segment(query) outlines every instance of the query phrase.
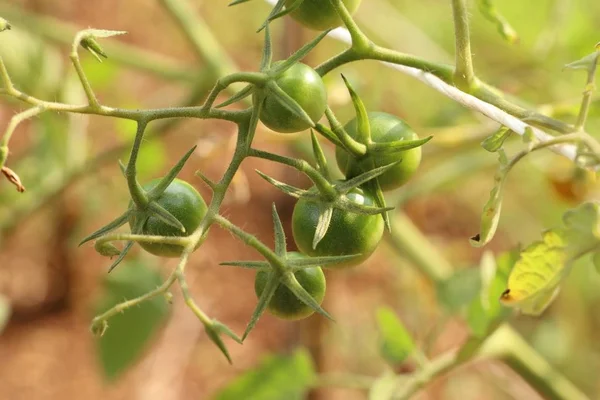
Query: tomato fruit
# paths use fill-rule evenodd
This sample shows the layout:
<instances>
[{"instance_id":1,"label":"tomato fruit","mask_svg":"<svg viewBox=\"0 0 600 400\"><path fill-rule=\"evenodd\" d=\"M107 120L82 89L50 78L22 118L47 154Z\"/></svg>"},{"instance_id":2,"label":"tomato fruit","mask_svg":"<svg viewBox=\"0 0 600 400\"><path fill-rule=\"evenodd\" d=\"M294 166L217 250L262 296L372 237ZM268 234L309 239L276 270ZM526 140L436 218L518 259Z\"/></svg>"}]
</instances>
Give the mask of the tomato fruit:
<instances>
[{"instance_id":1,"label":"tomato fruit","mask_svg":"<svg viewBox=\"0 0 600 400\"><path fill-rule=\"evenodd\" d=\"M335 256L361 254L355 258L338 264L330 264L332 268L348 267L360 264L373 253L382 237L384 229L384 222L381 214L371 215L360 214L339 209L334 209L328 230L314 250L312 245L320 214L320 208L318 204L301 198L294 207L292 218L292 230L294 239L297 246L302 253L312 256ZM362 189L351 190L347 195L350 200L362 205L376 206L376 202L372 196Z\"/></svg>"},{"instance_id":2,"label":"tomato fruit","mask_svg":"<svg viewBox=\"0 0 600 400\"><path fill-rule=\"evenodd\" d=\"M272 314L282 319L291 320L296 320L305 318L314 313L314 310L302 302L284 285L280 284L276 290L267 307ZM320 267L312 267L299 270L293 274L301 285L320 305L324 299L326 288L326 280L323 272ZM258 297L262 295L270 274L266 271L260 271L256 274L255 281L255 292ZM289 258L300 258L305 257L301 254L296 252L287 253Z\"/></svg>"},{"instance_id":3,"label":"tomato fruit","mask_svg":"<svg viewBox=\"0 0 600 400\"><path fill-rule=\"evenodd\" d=\"M174 227L167 224L155 216L151 216L142 227L140 234L148 235L169 236L188 236L196 230L207 211L207 205L196 189L188 183L182 180L176 178L159 197L155 201L169 212L182 223L186 230L185 234ZM172 244L164 244L144 242L139 242L142 248L154 255L165 257L179 257L182 253L184 247ZM155 179L143 186L146 191L153 189L160 181L160 179ZM130 227L135 227L135 219L133 216L129 221Z\"/></svg>"},{"instance_id":4,"label":"tomato fruit","mask_svg":"<svg viewBox=\"0 0 600 400\"><path fill-rule=\"evenodd\" d=\"M342 25L342 21L337 14L335 10L328 0L304 0L300 6L290 14L292 18L308 28L322 31ZM357 10L362 0L342 0L351 15ZM286 0L286 6L293 4L294 0Z\"/></svg>"},{"instance_id":5,"label":"tomato fruit","mask_svg":"<svg viewBox=\"0 0 600 400\"><path fill-rule=\"evenodd\" d=\"M414 175L421 162L421 148L419 147L407 150L396 154L374 157L366 156L359 160L353 158L344 149L337 147L336 152L336 158L338 166L348 179L370 169L371 165L378 167L402 160L399 164L377 177L382 190L391 190L399 188ZM372 142L382 143L400 140L416 140L419 136L403 120L393 115L381 112L369 112L368 116L370 124ZM355 118L344 126L350 136L357 138L357 122Z\"/></svg>"},{"instance_id":6,"label":"tomato fruit","mask_svg":"<svg viewBox=\"0 0 600 400\"><path fill-rule=\"evenodd\" d=\"M319 74L313 68L301 63L296 63L276 78L276 82L281 89L297 102L313 121L318 121L324 115L327 104L327 95L325 86ZM298 132L309 128L311 126L307 122L298 117L278 102L275 98L267 95L264 101L260 116L260 120L268 127L276 132L285 133Z\"/></svg>"}]
</instances>

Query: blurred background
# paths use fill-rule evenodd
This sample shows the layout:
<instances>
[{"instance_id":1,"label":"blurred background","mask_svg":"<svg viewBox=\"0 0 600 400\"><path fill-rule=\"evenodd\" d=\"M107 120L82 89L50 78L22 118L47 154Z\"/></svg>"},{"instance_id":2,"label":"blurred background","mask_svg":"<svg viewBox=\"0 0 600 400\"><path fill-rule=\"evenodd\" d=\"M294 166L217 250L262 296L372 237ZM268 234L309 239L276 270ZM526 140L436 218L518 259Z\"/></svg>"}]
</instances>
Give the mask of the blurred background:
<instances>
[{"instance_id":1,"label":"blurred background","mask_svg":"<svg viewBox=\"0 0 600 400\"><path fill-rule=\"evenodd\" d=\"M105 277L109 260L98 255L91 245L76 246L83 237L116 217L128 204L128 193L116 160L126 160L136 125L126 121L95 116L45 113L20 125L11 142L8 166L17 172L28 190L20 195L6 180L0 180L0 395L6 399L173 399L249 398L223 394L260 363L304 349L316 371L376 377L388 367L380 356L376 310L385 305L397 313L424 353L431 357L461 344L467 335L461 298L469 291L484 251L470 247L468 239L479 230L479 216L492 187L497 158L478 144L499 127L409 77L371 60L344 66L325 77L331 106L342 122L353 118L353 109L339 73L348 76L369 110L386 111L405 119L421 137L435 135L424 148L424 161L416 177L402 189L390 194L396 228L365 264L351 271L328 271L325 307L336 319L335 324L316 315L299 322L285 322L265 314L242 347L226 339L234 364L229 366L173 286L173 306L134 310L136 323L156 328L150 336L129 338L121 316L115 317L111 348L115 354L124 354L141 342L140 357L134 366L107 378L106 366L118 361L102 359L102 345L89 333L90 320L101 306L137 292L139 281L156 285L177 263L133 250L114 278ZM128 31L127 35L101 41L110 58L99 64L89 53L80 52L83 66L102 104L114 107L152 108L200 104L217 77L236 70L257 70L264 37L255 33L271 8L261 0L229 8L226 1L185 0L199 19L195 24L206 50L196 52L163 1L1 0L0 15L11 22L13 29L0 35L0 53L17 88L39 98L77 104L86 101L67 54L76 31L87 27ZM474 65L479 76L530 107L570 123L576 118L586 75L578 71L562 71L563 65L589 54L599 39L600 2L593 0L504 0L497 5L521 37L517 44L508 44L471 4ZM574 268L557 300L541 318L514 316L509 321L545 359L591 398L600 398L600 345L596 333L600 327L600 277L586 258ZM539 152L526 158L513 171L507 184L499 233L485 250L497 255L538 239L541 230L560 224L562 213L584 200L597 198L599 188L592 177L551 152ZM380 45L440 62L452 63L454 44L450 1L367 0L354 17L367 34ZM221 261L258 259L257 253L215 226L202 248L193 254L186 273L197 304L240 334L255 307L253 271L218 266ZM181 174L209 199L211 194L194 175L196 169L217 180L227 166L234 146L234 125L222 121L170 120L153 122L138 163L142 182L163 175L192 145L199 145ZM294 202L258 177L255 168L292 185L307 187L308 181L296 171L260 160L247 160L234 182L222 210L227 217L268 244L273 243L271 205L275 202L291 239L290 220ZM516 374L499 362L474 363L434 382L420 398L439 399L535 399L540 397ZM308 132L280 136L260 125L255 147L311 160ZM272 25L275 59L285 58L317 34L286 18ZM445 291L425 273L422 259L457 272L463 286ZM362 399L368 396L357 377L356 388L319 388L308 393L310 399ZM304 61L314 67L345 47L328 37ZM24 104L2 97L0 105L0 127L4 130L13 115L27 108ZM600 97L595 96L588 124L589 133L600 132ZM415 366L410 361L394 367L396 372L410 372ZM523 145L516 137L507 146L516 151ZM407 252L405 242L424 240ZM121 279L123 291L113 289Z\"/></svg>"}]
</instances>

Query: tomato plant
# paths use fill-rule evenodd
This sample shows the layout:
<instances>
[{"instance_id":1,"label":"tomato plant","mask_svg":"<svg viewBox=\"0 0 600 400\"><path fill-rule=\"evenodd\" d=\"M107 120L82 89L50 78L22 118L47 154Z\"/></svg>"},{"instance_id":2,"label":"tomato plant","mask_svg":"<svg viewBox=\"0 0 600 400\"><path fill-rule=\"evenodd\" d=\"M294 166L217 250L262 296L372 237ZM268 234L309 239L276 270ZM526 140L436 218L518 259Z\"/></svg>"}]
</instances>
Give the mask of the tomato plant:
<instances>
[{"instance_id":1,"label":"tomato plant","mask_svg":"<svg viewBox=\"0 0 600 400\"><path fill-rule=\"evenodd\" d=\"M303 0L300 6L289 14L293 17L292 18L309 28L316 30L324 30L336 27L343 24L332 5L328 1L318 0ZM344 5L350 14L354 14L360 5L361 0L343 0ZM291 5L297 0L286 0L286 7Z\"/></svg>"},{"instance_id":2,"label":"tomato plant","mask_svg":"<svg viewBox=\"0 0 600 400\"><path fill-rule=\"evenodd\" d=\"M300 63L296 63L276 78L277 85L288 95L299 104L313 121L318 121L324 114L327 104L327 94L325 86L319 74L313 69L307 65ZM261 121L268 127L276 132L285 133L298 132L309 128L308 123L292 113L292 112L271 96L267 96L264 101L262 110L260 116Z\"/></svg>"},{"instance_id":3,"label":"tomato plant","mask_svg":"<svg viewBox=\"0 0 600 400\"><path fill-rule=\"evenodd\" d=\"M312 256L331 256L356 255L358 256L347 261L332 265L332 267L348 267L360 264L374 252L382 237L384 229L383 219L380 214L372 215L360 214L344 210L334 209L329 226L325 235L315 248L313 248L313 240L321 212L319 204L308 200L300 199L295 205L292 216L292 228L294 241L302 253ZM352 201L358 204L373 206L375 202L372 196L364 190L357 188L348 193L347 197Z\"/></svg>"},{"instance_id":4,"label":"tomato plant","mask_svg":"<svg viewBox=\"0 0 600 400\"><path fill-rule=\"evenodd\" d=\"M421 148L417 147L394 154L378 156L368 156L361 159L354 158L339 146L336 150L336 158L338 166L347 177L353 177L372 167L379 167L399 161L401 162L394 166L377 178L383 190L392 190L401 187L416 173L421 161ZM371 132L371 138L374 143L383 143L402 140L417 140L418 136L403 120L391 114L380 112L369 112L368 116ZM353 119L344 126L350 137L356 138L358 134L357 119Z\"/></svg>"},{"instance_id":5,"label":"tomato plant","mask_svg":"<svg viewBox=\"0 0 600 400\"><path fill-rule=\"evenodd\" d=\"M159 197L155 201L161 206L175 217L185 228L184 234L175 227L168 224L157 216L150 216L143 225L140 233L145 235L168 236L188 236L197 229L207 210L207 205L196 189L187 182L180 179L175 179ZM182 246L171 244L142 242L139 243L145 250L154 255L165 257L179 257L183 250ZM146 191L151 191L160 181L160 179L155 179L143 186ZM130 218L129 223L132 228L136 225L136 221L133 213Z\"/></svg>"},{"instance_id":6,"label":"tomato plant","mask_svg":"<svg viewBox=\"0 0 600 400\"><path fill-rule=\"evenodd\" d=\"M272 297L268 305L268 310L274 315L282 319L291 320L296 320L306 318L314 313L314 309L303 303L283 284L279 284ZM320 305L324 298L326 290L326 281L324 273L320 267L311 267L298 270L293 274L300 284ZM258 271L255 277L255 290L257 297L261 296L267 283L269 272L265 271ZM305 257L297 252L287 252L288 259L300 259Z\"/></svg>"}]
</instances>

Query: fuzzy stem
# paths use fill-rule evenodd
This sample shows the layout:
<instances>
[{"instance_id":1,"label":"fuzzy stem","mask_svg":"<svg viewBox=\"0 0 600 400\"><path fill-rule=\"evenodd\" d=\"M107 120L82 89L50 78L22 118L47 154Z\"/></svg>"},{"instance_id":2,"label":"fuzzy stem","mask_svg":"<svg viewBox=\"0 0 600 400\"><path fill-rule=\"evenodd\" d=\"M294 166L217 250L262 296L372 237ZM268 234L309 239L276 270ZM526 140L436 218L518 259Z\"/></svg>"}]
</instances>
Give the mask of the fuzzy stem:
<instances>
[{"instance_id":1,"label":"fuzzy stem","mask_svg":"<svg viewBox=\"0 0 600 400\"><path fill-rule=\"evenodd\" d=\"M583 131L585 124L588 115L594 89L596 71L600 57L600 50L596 51L596 55L588 71L587 81L583 96L579 114L574 128L578 131Z\"/></svg>"},{"instance_id":2,"label":"fuzzy stem","mask_svg":"<svg viewBox=\"0 0 600 400\"><path fill-rule=\"evenodd\" d=\"M469 93L476 83L475 76L473 69L468 19L468 14L466 0L452 0L452 4L455 32L455 38L456 66L454 74L454 84L462 90Z\"/></svg>"}]
</instances>

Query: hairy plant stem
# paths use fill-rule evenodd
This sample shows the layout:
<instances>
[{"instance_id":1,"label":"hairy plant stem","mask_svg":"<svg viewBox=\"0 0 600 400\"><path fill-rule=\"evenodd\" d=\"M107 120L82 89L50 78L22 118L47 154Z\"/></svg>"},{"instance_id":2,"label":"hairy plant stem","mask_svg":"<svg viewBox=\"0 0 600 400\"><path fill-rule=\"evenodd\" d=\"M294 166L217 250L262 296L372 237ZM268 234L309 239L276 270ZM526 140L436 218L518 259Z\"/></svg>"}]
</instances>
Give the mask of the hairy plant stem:
<instances>
[{"instance_id":1,"label":"hairy plant stem","mask_svg":"<svg viewBox=\"0 0 600 400\"><path fill-rule=\"evenodd\" d=\"M476 83L473 67L471 49L467 7L466 0L452 0L452 8L454 21L455 35L455 58L456 66L453 79L455 85L462 90L469 93Z\"/></svg>"},{"instance_id":2,"label":"hairy plant stem","mask_svg":"<svg viewBox=\"0 0 600 400\"><path fill-rule=\"evenodd\" d=\"M597 50L593 59L592 63L589 68L588 73L586 85L583 96L578 117L574 128L578 131L583 131L588 114L594 90L596 70L600 59L600 50Z\"/></svg>"}]
</instances>

